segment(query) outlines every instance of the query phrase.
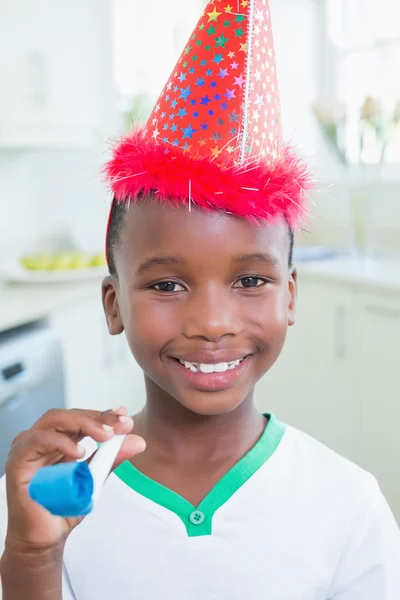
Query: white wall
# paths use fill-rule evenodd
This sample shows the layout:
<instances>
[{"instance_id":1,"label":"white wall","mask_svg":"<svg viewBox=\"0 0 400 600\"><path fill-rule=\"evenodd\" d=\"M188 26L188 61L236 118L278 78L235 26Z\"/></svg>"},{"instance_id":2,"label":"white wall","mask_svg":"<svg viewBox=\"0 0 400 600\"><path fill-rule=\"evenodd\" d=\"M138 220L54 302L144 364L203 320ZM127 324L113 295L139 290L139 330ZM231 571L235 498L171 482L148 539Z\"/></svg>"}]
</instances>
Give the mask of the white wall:
<instances>
[{"instance_id":1,"label":"white wall","mask_svg":"<svg viewBox=\"0 0 400 600\"><path fill-rule=\"evenodd\" d=\"M82 27L86 27L88 40L98 39L96 61L92 68L97 70L94 79L100 88L93 91L94 98L99 97L99 103L93 110L100 109L99 138L85 149L19 150L8 151L0 148L0 263L9 251L32 248L30 240L42 236L47 237L68 231L78 221L88 221L104 229L110 199L100 179L100 170L106 159L107 138L115 134L118 127L118 118L116 110L112 37L112 24L110 16L111 0L96 0L96 20L84 11L76 16ZM76 88L71 91L76 99Z\"/></svg>"},{"instance_id":2,"label":"white wall","mask_svg":"<svg viewBox=\"0 0 400 600\"><path fill-rule=\"evenodd\" d=\"M99 148L79 151L7 152L0 152L0 248L16 244L26 246L39 235L49 237L67 232L78 220L97 223L102 227L105 222L110 199L100 179L100 168L104 161L104 145Z\"/></svg>"},{"instance_id":3,"label":"white wall","mask_svg":"<svg viewBox=\"0 0 400 600\"><path fill-rule=\"evenodd\" d=\"M32 166L29 156L24 153L14 152L10 153L0 152L0 248L7 247L13 240L22 240L29 235L31 228L31 224L34 220L34 206L32 200L32 188L31 183L33 179Z\"/></svg>"}]
</instances>

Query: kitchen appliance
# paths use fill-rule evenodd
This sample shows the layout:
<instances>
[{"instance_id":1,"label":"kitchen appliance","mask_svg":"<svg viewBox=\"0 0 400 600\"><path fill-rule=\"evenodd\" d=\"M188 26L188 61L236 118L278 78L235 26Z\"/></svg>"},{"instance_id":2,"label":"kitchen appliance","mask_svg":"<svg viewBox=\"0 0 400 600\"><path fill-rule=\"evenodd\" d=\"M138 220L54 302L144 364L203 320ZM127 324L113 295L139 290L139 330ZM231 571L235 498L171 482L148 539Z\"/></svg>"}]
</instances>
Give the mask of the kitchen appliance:
<instances>
[{"instance_id":1,"label":"kitchen appliance","mask_svg":"<svg viewBox=\"0 0 400 600\"><path fill-rule=\"evenodd\" d=\"M45 322L39 322L14 329L0 334L0 477L4 474L5 464L12 441L18 433L31 427L36 420L51 408L65 408L65 397L62 350L61 343L55 331Z\"/></svg>"}]
</instances>

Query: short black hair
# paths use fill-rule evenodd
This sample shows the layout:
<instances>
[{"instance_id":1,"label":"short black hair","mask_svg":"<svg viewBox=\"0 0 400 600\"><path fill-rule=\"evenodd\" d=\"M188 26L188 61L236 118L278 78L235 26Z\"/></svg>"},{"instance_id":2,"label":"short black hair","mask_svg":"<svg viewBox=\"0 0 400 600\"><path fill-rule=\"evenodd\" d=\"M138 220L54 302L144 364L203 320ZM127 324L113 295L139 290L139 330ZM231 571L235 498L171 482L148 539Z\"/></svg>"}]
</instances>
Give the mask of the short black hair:
<instances>
[{"instance_id":1,"label":"short black hair","mask_svg":"<svg viewBox=\"0 0 400 600\"><path fill-rule=\"evenodd\" d=\"M128 203L122 202L118 202L114 199L112 203L109 219L106 241L107 257L108 268L110 275L117 277L116 260L116 251L118 247L125 216L128 210Z\"/></svg>"},{"instance_id":2,"label":"short black hair","mask_svg":"<svg viewBox=\"0 0 400 600\"><path fill-rule=\"evenodd\" d=\"M108 267L111 275L117 277L116 260L116 251L118 247L125 216L128 210L129 203L122 202L118 202L114 199L112 203L106 241ZM289 245L289 252L288 263L291 268L293 260L294 236L294 233L292 228L288 225Z\"/></svg>"}]
</instances>

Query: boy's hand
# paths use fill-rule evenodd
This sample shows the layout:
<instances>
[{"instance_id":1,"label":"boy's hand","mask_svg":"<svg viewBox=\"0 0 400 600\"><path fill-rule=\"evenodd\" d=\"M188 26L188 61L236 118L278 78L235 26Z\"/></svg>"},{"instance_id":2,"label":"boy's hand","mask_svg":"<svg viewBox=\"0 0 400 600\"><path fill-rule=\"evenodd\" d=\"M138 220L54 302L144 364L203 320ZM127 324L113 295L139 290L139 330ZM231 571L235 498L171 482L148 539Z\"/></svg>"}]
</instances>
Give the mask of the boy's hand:
<instances>
[{"instance_id":1,"label":"boy's hand","mask_svg":"<svg viewBox=\"0 0 400 600\"><path fill-rule=\"evenodd\" d=\"M8 510L8 527L6 543L6 550L19 553L33 553L56 547L64 543L72 529L81 522L83 518L73 518L69 519L53 516L48 511L31 499L28 493L28 486L35 473L42 467L81 458L83 453L76 443L88 435L98 442L104 442L111 438L113 434L129 434L133 427L133 420L127 416L126 409L122 408L114 411L101 412L88 410L50 410L28 430L23 432L16 437L11 448L6 466L6 479ZM135 435L127 435L113 467L116 468L119 464L144 450L145 444L143 439Z\"/></svg>"}]
</instances>

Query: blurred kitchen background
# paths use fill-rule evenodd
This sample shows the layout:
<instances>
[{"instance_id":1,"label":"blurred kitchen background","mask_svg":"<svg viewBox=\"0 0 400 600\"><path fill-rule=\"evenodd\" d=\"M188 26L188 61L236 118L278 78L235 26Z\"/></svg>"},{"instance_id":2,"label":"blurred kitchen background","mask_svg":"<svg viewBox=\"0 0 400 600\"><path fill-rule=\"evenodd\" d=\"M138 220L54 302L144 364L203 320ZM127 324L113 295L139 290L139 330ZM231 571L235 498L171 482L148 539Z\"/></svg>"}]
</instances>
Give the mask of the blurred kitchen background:
<instances>
[{"instance_id":1,"label":"blurred kitchen background","mask_svg":"<svg viewBox=\"0 0 400 600\"><path fill-rule=\"evenodd\" d=\"M101 307L100 281L106 271L103 252L105 228L110 198L101 180L100 169L107 157L107 142L147 116L199 16L204 0L0 0L0 476L11 439L51 406L107 409L125 404L133 414L145 401L141 372L132 359L123 336L109 337ZM296 146L315 169L316 188L312 222L297 237L296 259L299 275L298 323L291 331L281 360L257 388L257 402L261 408L306 431L375 474L400 522L400 396L398 380L400 321L400 9L399 0L270 0L274 29L286 140Z\"/></svg>"}]
</instances>

